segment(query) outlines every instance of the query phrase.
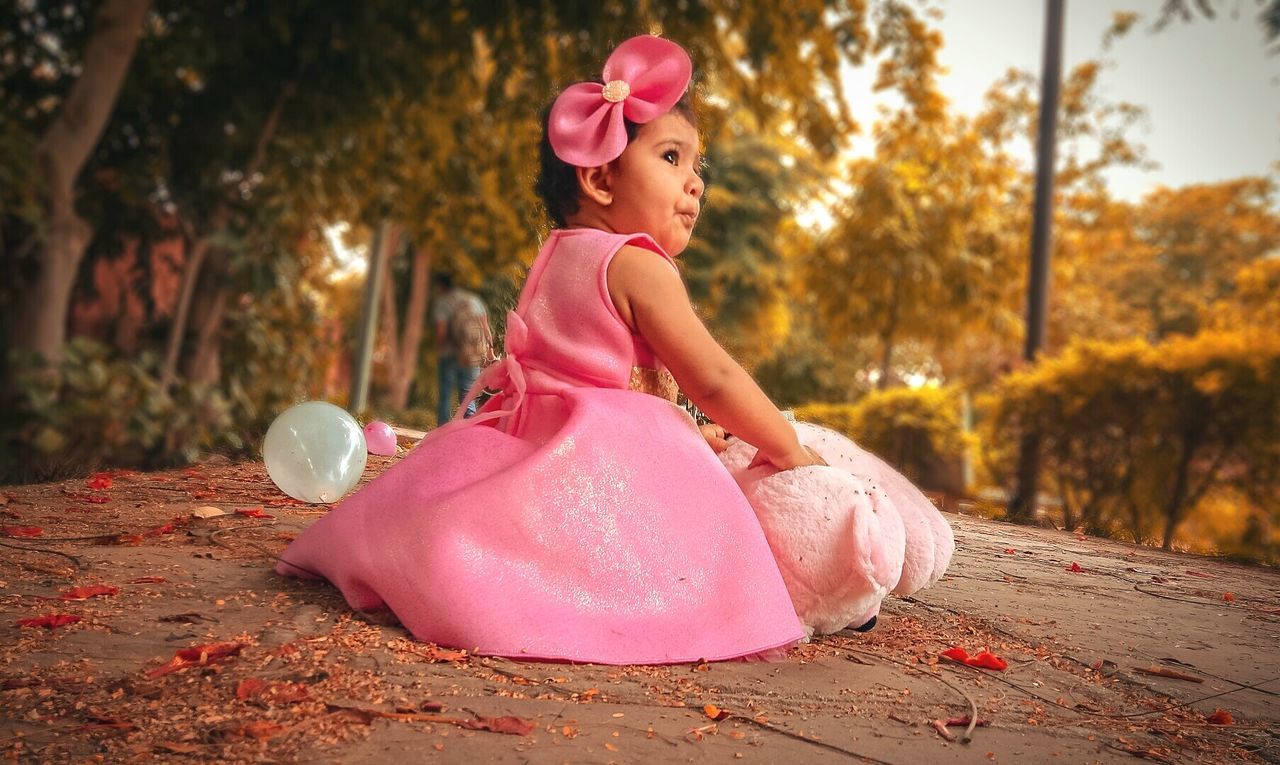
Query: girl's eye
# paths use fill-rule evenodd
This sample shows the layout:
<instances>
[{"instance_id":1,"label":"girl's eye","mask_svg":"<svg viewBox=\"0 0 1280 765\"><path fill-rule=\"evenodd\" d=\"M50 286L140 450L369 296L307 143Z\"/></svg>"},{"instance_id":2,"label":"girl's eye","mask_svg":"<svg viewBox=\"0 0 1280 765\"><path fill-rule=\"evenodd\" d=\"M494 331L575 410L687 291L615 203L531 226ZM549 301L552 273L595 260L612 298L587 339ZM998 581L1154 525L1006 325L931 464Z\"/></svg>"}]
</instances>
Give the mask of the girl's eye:
<instances>
[{"instance_id":1,"label":"girl's eye","mask_svg":"<svg viewBox=\"0 0 1280 765\"><path fill-rule=\"evenodd\" d=\"M675 150L669 150L664 152L662 156L663 160L673 165L679 165L679 153Z\"/></svg>"}]
</instances>

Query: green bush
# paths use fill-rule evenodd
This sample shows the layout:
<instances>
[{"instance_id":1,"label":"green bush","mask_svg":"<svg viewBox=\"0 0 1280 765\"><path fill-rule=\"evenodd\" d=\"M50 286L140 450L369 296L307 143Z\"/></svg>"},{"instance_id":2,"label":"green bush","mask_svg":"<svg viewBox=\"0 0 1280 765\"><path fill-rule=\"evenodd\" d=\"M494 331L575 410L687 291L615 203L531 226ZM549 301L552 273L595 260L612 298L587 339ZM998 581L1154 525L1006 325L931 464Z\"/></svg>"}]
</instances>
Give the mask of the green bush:
<instances>
[{"instance_id":1,"label":"green bush","mask_svg":"<svg viewBox=\"0 0 1280 765\"><path fill-rule=\"evenodd\" d=\"M950 485L956 481L941 480L940 473L964 458L970 447L970 439L964 432L959 391L953 388L922 387L918 388L893 388L871 393L853 404L808 404L794 409L795 419L824 426L847 435L862 447L878 455L913 480L929 488L964 489Z\"/></svg>"},{"instance_id":2,"label":"green bush","mask_svg":"<svg viewBox=\"0 0 1280 765\"><path fill-rule=\"evenodd\" d=\"M801 406L811 401L848 402L866 394L872 388L865 373L870 365L870 356L863 344L852 341L845 343L845 347L833 349L825 337L818 337L812 328L802 327L795 330L777 349L776 353L751 369L752 375L774 402L783 407Z\"/></svg>"},{"instance_id":3,"label":"green bush","mask_svg":"<svg viewBox=\"0 0 1280 765\"><path fill-rule=\"evenodd\" d=\"M1107 535L1123 534L1139 542L1158 540L1170 548L1180 523L1219 488L1234 487L1270 519L1280 517L1280 336L1259 326L1235 330L1202 332L1192 336L1175 336L1154 345L1141 340L1075 343L1060 355L1005 378L982 406L989 411L990 435L983 441L997 447L1015 444L1025 428L1034 428L1041 436L1043 475L1062 499L1064 524ZM991 460L997 473L1008 473L1015 450L1004 448Z\"/></svg>"},{"instance_id":4,"label":"green bush","mask_svg":"<svg viewBox=\"0 0 1280 765\"><path fill-rule=\"evenodd\" d=\"M113 358L108 347L81 337L68 342L61 363L52 367L28 358L12 359L13 387L0 427L0 482L32 482L82 474L103 466L155 466L180 459L193 462L203 450L242 447L242 441L233 429L232 403L216 388L176 384L168 395L162 392L158 382L159 360L148 354L135 361Z\"/></svg>"}]
</instances>

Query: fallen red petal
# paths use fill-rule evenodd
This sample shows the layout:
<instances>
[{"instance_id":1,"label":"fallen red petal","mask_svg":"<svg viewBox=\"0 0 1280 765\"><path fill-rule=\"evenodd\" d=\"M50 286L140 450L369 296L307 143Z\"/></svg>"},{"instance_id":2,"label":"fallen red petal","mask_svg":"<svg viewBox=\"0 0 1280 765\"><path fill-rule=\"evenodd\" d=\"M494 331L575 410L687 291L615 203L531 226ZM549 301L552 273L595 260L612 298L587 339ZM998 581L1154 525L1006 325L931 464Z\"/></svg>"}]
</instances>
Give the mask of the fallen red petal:
<instances>
[{"instance_id":1,"label":"fallen red petal","mask_svg":"<svg viewBox=\"0 0 1280 765\"><path fill-rule=\"evenodd\" d=\"M62 626L73 624L80 621L82 617L68 614L49 614L44 616L18 620L17 625L25 627L45 628L52 630Z\"/></svg>"},{"instance_id":2,"label":"fallen red petal","mask_svg":"<svg viewBox=\"0 0 1280 765\"><path fill-rule=\"evenodd\" d=\"M1221 709L1217 709L1206 719L1210 724L1217 725L1233 725L1234 721L1233 717L1229 711Z\"/></svg>"},{"instance_id":3,"label":"fallen red petal","mask_svg":"<svg viewBox=\"0 0 1280 765\"><path fill-rule=\"evenodd\" d=\"M227 642L195 646L178 651L174 657L166 664L148 671L147 676L153 678L192 667L205 666L239 654L244 645L236 642Z\"/></svg>"},{"instance_id":4,"label":"fallen red petal","mask_svg":"<svg viewBox=\"0 0 1280 765\"><path fill-rule=\"evenodd\" d=\"M1078 563L1072 561L1072 564L1065 570L1076 573L1081 573L1085 571Z\"/></svg>"},{"instance_id":5,"label":"fallen red petal","mask_svg":"<svg viewBox=\"0 0 1280 765\"><path fill-rule=\"evenodd\" d=\"M237 515L250 518L271 519L274 519L275 516L266 513L260 508L245 508L237 509L233 512Z\"/></svg>"},{"instance_id":6,"label":"fallen red petal","mask_svg":"<svg viewBox=\"0 0 1280 765\"><path fill-rule=\"evenodd\" d=\"M941 656L969 666L1004 671L1007 667L1007 663L1002 659L986 650L982 651L971 657L963 647L952 647L942 652Z\"/></svg>"},{"instance_id":7,"label":"fallen red petal","mask_svg":"<svg viewBox=\"0 0 1280 765\"><path fill-rule=\"evenodd\" d=\"M60 594L59 599L66 601L75 601L84 600L95 597L116 595L119 591L117 587L99 584L82 587L77 587Z\"/></svg>"},{"instance_id":8,"label":"fallen red petal","mask_svg":"<svg viewBox=\"0 0 1280 765\"><path fill-rule=\"evenodd\" d=\"M145 532L145 536L155 536L174 533L175 527L171 521L170 523L166 523L151 529Z\"/></svg>"},{"instance_id":9,"label":"fallen red petal","mask_svg":"<svg viewBox=\"0 0 1280 765\"><path fill-rule=\"evenodd\" d=\"M87 486L93 490L104 490L112 488L113 484L113 479L109 476L100 472L91 477L87 482Z\"/></svg>"},{"instance_id":10,"label":"fallen red petal","mask_svg":"<svg viewBox=\"0 0 1280 765\"><path fill-rule=\"evenodd\" d=\"M43 533L43 528L35 526L4 526L0 528L0 532L9 537L40 537Z\"/></svg>"},{"instance_id":11,"label":"fallen red petal","mask_svg":"<svg viewBox=\"0 0 1280 765\"><path fill-rule=\"evenodd\" d=\"M1007 662L988 651L984 650L967 660L965 663L971 666L1002 671L1007 669Z\"/></svg>"}]
</instances>

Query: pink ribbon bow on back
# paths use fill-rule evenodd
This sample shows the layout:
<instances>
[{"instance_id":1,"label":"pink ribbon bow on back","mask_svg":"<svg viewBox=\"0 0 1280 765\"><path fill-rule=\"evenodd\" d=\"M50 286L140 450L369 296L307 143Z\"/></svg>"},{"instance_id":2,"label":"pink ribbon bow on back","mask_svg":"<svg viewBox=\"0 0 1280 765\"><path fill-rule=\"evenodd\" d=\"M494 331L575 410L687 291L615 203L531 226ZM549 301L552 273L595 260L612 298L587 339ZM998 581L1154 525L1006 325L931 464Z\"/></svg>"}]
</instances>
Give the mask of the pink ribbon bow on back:
<instances>
[{"instance_id":1,"label":"pink ribbon bow on back","mask_svg":"<svg viewBox=\"0 0 1280 765\"><path fill-rule=\"evenodd\" d=\"M618 46L606 61L603 71L604 84L593 82L577 83L564 90L553 103L548 122L548 138L557 157L574 166L593 167L605 164L619 157L628 145L624 117L637 124L646 123L666 113L679 101L691 81L692 65L689 56L679 45L659 37L645 35L631 38Z\"/></svg>"},{"instance_id":2,"label":"pink ribbon bow on back","mask_svg":"<svg viewBox=\"0 0 1280 765\"><path fill-rule=\"evenodd\" d=\"M507 313L505 340L505 353L502 358L486 367L461 403L452 422L460 422L468 406L485 390L500 390L506 394L502 408L478 413L465 421L470 425L510 416L522 406L527 386L526 377L520 358L526 350L528 341L528 328L522 318L513 310Z\"/></svg>"}]
</instances>

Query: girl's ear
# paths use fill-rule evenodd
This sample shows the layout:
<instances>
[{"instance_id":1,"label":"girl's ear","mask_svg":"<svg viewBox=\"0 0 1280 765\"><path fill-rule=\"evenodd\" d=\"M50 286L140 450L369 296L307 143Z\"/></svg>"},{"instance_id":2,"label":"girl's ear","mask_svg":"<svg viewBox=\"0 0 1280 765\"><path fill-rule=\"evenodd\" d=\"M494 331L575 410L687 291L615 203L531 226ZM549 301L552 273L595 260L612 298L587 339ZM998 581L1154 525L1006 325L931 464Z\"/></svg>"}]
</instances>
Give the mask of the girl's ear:
<instances>
[{"instance_id":1,"label":"girl's ear","mask_svg":"<svg viewBox=\"0 0 1280 765\"><path fill-rule=\"evenodd\" d=\"M595 167L575 167L576 174L581 192L586 198L602 206L609 206L613 199L610 168L608 164Z\"/></svg>"}]
</instances>

